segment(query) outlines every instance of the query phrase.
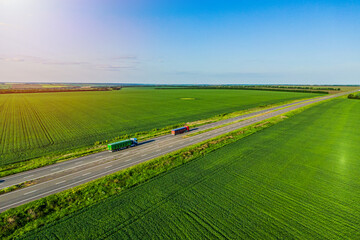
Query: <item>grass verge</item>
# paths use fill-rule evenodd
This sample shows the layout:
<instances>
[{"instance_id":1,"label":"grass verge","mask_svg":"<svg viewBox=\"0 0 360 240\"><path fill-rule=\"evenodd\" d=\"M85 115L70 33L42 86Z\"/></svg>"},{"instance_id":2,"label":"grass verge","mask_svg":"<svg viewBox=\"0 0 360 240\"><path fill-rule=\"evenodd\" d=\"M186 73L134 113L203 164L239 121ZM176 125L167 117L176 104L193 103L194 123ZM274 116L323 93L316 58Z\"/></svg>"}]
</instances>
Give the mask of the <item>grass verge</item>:
<instances>
[{"instance_id":1,"label":"grass verge","mask_svg":"<svg viewBox=\"0 0 360 240\"><path fill-rule=\"evenodd\" d=\"M307 98L305 99L301 99L295 100L274 104L260 106L255 108L228 113L221 114L205 119L192 122L185 123L181 123L174 125L169 126L162 128L156 128L149 131L145 131L136 133L135 134L118 136L111 140L102 142L97 142L92 146L84 147L79 149L51 155L43 157L31 159L26 161L15 163L0 167L0 177L3 177L22 172L38 168L57 163L88 155L106 150L106 145L108 142L112 142L130 138L135 137L142 141L150 139L156 137L164 135L169 134L170 130L174 128L182 126L186 124L192 128L199 126L232 118L251 113L258 111L283 105L299 101L315 99L316 98Z\"/></svg>"},{"instance_id":2,"label":"grass verge","mask_svg":"<svg viewBox=\"0 0 360 240\"><path fill-rule=\"evenodd\" d=\"M0 237L3 239L12 239L46 224L53 222L69 214L100 201L115 195L125 190L140 184L160 174L177 167L198 157L206 154L273 125L285 119L301 112L310 107L326 101L322 101L263 121L202 142L140 164L107 176L65 191L40 199L6 211L0 214Z\"/></svg>"},{"instance_id":3,"label":"grass verge","mask_svg":"<svg viewBox=\"0 0 360 240\"><path fill-rule=\"evenodd\" d=\"M0 190L0 195L16 190L30 186L36 183L34 182L36 181L34 181L30 180L32 181L27 181L22 183L11 186Z\"/></svg>"}]
</instances>

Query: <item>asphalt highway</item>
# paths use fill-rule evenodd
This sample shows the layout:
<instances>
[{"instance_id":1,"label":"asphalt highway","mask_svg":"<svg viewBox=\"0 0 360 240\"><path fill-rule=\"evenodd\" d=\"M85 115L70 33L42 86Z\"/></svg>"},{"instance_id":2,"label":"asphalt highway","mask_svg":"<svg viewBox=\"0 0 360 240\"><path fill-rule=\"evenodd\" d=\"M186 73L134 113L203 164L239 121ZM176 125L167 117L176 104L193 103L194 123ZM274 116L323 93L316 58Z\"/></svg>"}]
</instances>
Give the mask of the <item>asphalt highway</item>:
<instances>
[{"instance_id":1,"label":"asphalt highway","mask_svg":"<svg viewBox=\"0 0 360 240\"><path fill-rule=\"evenodd\" d=\"M187 134L194 133L232 122L235 123L183 139L184 133L176 136L166 135L155 138L142 142L137 146L115 152L110 152L106 151L55 164L2 178L0 181L0 188L4 188L28 181L33 180L37 180L37 184L7 193L0 195L0 212L23 204L82 184L149 160L215 137L264 120L308 105L317 102L347 94L350 93L342 93L334 95L328 95L323 97L319 97L309 100L305 100L283 105L276 107L259 111L233 118L197 127Z\"/></svg>"}]
</instances>

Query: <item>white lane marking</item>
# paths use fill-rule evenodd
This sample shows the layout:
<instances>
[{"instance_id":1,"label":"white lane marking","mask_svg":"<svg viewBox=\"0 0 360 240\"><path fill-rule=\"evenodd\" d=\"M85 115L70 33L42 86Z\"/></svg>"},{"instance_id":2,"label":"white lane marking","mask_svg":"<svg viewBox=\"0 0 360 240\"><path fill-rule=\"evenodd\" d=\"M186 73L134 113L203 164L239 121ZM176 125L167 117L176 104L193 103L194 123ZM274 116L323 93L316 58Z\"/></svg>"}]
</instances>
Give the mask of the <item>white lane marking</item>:
<instances>
[{"instance_id":1,"label":"white lane marking","mask_svg":"<svg viewBox=\"0 0 360 240\"><path fill-rule=\"evenodd\" d=\"M130 156L138 154L138 152L137 151L133 151L129 150L130 151L126 153L126 157L130 157ZM113 156L118 157L125 157L122 153L118 153L113 155L110 157L115 157Z\"/></svg>"},{"instance_id":2,"label":"white lane marking","mask_svg":"<svg viewBox=\"0 0 360 240\"><path fill-rule=\"evenodd\" d=\"M31 175L23 177L24 178L33 177L35 175Z\"/></svg>"},{"instance_id":3,"label":"white lane marking","mask_svg":"<svg viewBox=\"0 0 360 240\"><path fill-rule=\"evenodd\" d=\"M55 171L61 168L58 167L50 170L53 171Z\"/></svg>"},{"instance_id":4,"label":"white lane marking","mask_svg":"<svg viewBox=\"0 0 360 240\"><path fill-rule=\"evenodd\" d=\"M56 185L66 182L66 180L62 180L64 181L57 182Z\"/></svg>"},{"instance_id":5,"label":"white lane marking","mask_svg":"<svg viewBox=\"0 0 360 240\"><path fill-rule=\"evenodd\" d=\"M161 147L169 147L171 144L171 146L178 145L178 143L184 142L186 140L182 138L179 138L179 139L175 141L171 141L170 144L161 144Z\"/></svg>"},{"instance_id":6,"label":"white lane marking","mask_svg":"<svg viewBox=\"0 0 360 240\"><path fill-rule=\"evenodd\" d=\"M35 190L22 194L25 195L30 194L35 192L39 190Z\"/></svg>"},{"instance_id":7,"label":"white lane marking","mask_svg":"<svg viewBox=\"0 0 360 240\"><path fill-rule=\"evenodd\" d=\"M87 172L89 173L85 173L81 176L85 176L91 174L91 172Z\"/></svg>"},{"instance_id":8,"label":"white lane marking","mask_svg":"<svg viewBox=\"0 0 360 240\"><path fill-rule=\"evenodd\" d=\"M152 149L153 149L158 145L162 142L160 140L160 143L159 142L153 143L152 142L147 145L143 147L141 146L137 147L137 149L140 149L142 151L146 151ZM175 142L173 141L172 140L170 144L172 144L176 142L175 140ZM167 142L169 141L164 141ZM164 145L166 144L161 144Z\"/></svg>"},{"instance_id":9,"label":"white lane marking","mask_svg":"<svg viewBox=\"0 0 360 240\"><path fill-rule=\"evenodd\" d=\"M105 169L112 167L114 165L109 165L111 166L106 166Z\"/></svg>"}]
</instances>

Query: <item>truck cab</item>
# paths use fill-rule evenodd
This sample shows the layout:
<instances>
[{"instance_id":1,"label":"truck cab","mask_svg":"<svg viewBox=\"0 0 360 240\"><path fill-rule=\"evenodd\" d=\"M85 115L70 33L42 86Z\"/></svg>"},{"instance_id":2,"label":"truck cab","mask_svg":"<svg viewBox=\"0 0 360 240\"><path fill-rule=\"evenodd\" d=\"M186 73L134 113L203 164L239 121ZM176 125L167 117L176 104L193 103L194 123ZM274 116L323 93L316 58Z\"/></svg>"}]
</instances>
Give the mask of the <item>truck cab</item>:
<instances>
[{"instance_id":1,"label":"truck cab","mask_svg":"<svg viewBox=\"0 0 360 240\"><path fill-rule=\"evenodd\" d=\"M133 145L131 146L135 146L138 145L138 141L137 138L131 138L129 139L133 141Z\"/></svg>"}]
</instances>

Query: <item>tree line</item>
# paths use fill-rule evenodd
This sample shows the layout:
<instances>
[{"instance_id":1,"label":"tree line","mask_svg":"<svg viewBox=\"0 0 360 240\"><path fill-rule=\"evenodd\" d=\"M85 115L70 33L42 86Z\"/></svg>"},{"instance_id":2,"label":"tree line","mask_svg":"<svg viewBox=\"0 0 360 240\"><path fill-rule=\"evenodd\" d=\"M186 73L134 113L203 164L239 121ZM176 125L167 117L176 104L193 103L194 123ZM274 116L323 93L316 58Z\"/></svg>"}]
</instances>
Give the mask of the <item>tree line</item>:
<instances>
[{"instance_id":1,"label":"tree line","mask_svg":"<svg viewBox=\"0 0 360 240\"><path fill-rule=\"evenodd\" d=\"M179 87L158 87L154 89L161 89L165 90L174 89L225 89L244 90L254 90L271 91L275 91L292 92L311 93L329 94L328 93L330 92L320 90L302 89L295 89L287 88L283 89L273 88L268 88L264 86L253 87L249 86L227 86L221 85L223 86L199 86Z\"/></svg>"}]
</instances>

